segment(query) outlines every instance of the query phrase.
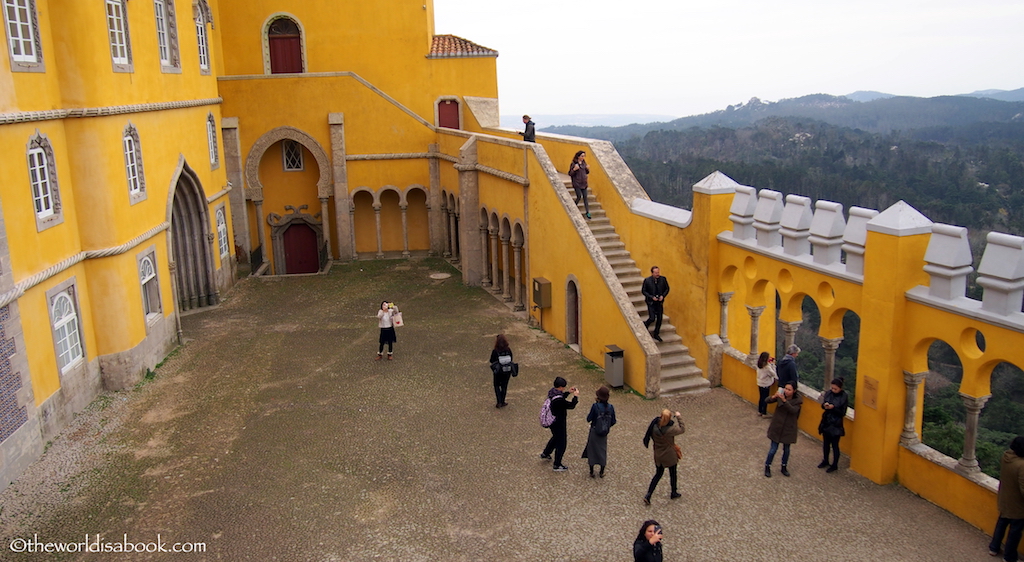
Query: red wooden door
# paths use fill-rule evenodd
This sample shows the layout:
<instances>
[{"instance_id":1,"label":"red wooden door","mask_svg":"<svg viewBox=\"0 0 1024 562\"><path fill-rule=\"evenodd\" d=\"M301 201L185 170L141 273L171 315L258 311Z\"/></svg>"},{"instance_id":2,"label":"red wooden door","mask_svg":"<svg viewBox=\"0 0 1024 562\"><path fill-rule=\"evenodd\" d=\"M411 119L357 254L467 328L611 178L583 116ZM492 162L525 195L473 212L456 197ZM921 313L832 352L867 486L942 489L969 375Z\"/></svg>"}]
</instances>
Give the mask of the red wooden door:
<instances>
[{"instance_id":1,"label":"red wooden door","mask_svg":"<svg viewBox=\"0 0 1024 562\"><path fill-rule=\"evenodd\" d=\"M284 232L283 239L285 255L285 272L289 274L304 273L315 273L319 271L319 258L317 244L317 236L315 230L304 224L293 224Z\"/></svg>"},{"instance_id":2,"label":"red wooden door","mask_svg":"<svg viewBox=\"0 0 1024 562\"><path fill-rule=\"evenodd\" d=\"M459 105L457 101L453 100L443 100L438 103L438 125L441 127L459 129Z\"/></svg>"},{"instance_id":3,"label":"red wooden door","mask_svg":"<svg viewBox=\"0 0 1024 562\"><path fill-rule=\"evenodd\" d=\"M271 71L272 74L284 73L303 73L301 53L301 44L299 35L270 35L269 40Z\"/></svg>"}]
</instances>

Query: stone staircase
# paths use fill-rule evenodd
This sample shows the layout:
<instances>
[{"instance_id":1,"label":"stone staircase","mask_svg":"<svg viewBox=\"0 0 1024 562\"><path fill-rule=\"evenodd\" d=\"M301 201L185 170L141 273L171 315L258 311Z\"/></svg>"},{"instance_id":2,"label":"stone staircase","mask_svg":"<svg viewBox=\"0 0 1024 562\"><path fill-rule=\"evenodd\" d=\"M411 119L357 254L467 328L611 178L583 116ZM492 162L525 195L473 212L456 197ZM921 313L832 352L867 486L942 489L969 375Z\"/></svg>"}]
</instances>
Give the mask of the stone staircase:
<instances>
[{"instance_id":1,"label":"stone staircase","mask_svg":"<svg viewBox=\"0 0 1024 562\"><path fill-rule=\"evenodd\" d=\"M614 228L592 190L588 190L588 200L591 217L587 223L618 280L629 296L633 306L641 318L647 319L647 307L642 292L643 275ZM660 353L661 374L660 381L661 397L708 390L709 383L697 366L667 314L663 318L660 334L662 342L651 339L657 346ZM567 175L561 174L571 197L576 198ZM585 210L581 200L577 205L580 212Z\"/></svg>"}]
</instances>

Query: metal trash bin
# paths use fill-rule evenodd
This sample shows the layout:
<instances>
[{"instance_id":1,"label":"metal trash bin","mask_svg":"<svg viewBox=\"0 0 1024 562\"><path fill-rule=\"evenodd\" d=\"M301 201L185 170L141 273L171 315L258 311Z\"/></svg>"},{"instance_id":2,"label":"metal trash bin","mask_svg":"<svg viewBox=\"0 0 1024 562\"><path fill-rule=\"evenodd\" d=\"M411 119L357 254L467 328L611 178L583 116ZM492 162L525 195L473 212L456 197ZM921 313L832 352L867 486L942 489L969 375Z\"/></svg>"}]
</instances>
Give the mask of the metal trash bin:
<instances>
[{"instance_id":1,"label":"metal trash bin","mask_svg":"<svg viewBox=\"0 0 1024 562\"><path fill-rule=\"evenodd\" d=\"M624 361L623 357L624 351L616 345L609 345L605 347L609 350L605 354L605 378L608 385L613 388L622 387L624 383L623 367Z\"/></svg>"}]
</instances>

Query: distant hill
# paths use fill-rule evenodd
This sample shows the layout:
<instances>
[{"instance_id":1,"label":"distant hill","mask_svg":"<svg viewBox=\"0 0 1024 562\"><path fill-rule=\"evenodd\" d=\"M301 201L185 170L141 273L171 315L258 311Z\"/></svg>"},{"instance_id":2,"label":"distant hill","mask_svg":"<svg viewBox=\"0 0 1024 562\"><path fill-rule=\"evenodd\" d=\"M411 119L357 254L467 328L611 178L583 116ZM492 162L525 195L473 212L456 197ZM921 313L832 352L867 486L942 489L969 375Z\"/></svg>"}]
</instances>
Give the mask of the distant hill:
<instances>
[{"instance_id":1,"label":"distant hill","mask_svg":"<svg viewBox=\"0 0 1024 562\"><path fill-rule=\"evenodd\" d=\"M978 91L968 94L963 94L963 96L973 97L986 98L1002 101L1015 102L1020 102L1024 101L1024 88L1013 90L1012 91L996 90L984 90Z\"/></svg>"},{"instance_id":2,"label":"distant hill","mask_svg":"<svg viewBox=\"0 0 1024 562\"><path fill-rule=\"evenodd\" d=\"M546 114L531 114L531 118L539 127L562 126L581 126L585 127L598 126L605 126L614 127L638 123L666 122L676 119L676 116L652 114L568 114L564 115ZM501 127L522 129L522 115L500 115Z\"/></svg>"},{"instance_id":3,"label":"distant hill","mask_svg":"<svg viewBox=\"0 0 1024 562\"><path fill-rule=\"evenodd\" d=\"M745 104L731 105L725 109L706 114L681 118L664 123L633 124L620 127L587 127L569 126L549 127L540 129L547 132L619 141L642 136L653 130L680 131L695 127L722 127L737 128L748 127L760 120L770 117L790 117L811 119L842 127L883 134L894 131L941 127L957 127L980 122L1007 123L1024 121L1024 101L1005 101L973 96L945 96L929 98L898 96L876 99L866 102L855 101L845 96L816 94L766 103L755 97Z\"/></svg>"},{"instance_id":4,"label":"distant hill","mask_svg":"<svg viewBox=\"0 0 1024 562\"><path fill-rule=\"evenodd\" d=\"M866 102L873 101L877 99L885 99L895 97L895 95L874 91L859 91L843 96L851 100L859 102Z\"/></svg>"}]
</instances>

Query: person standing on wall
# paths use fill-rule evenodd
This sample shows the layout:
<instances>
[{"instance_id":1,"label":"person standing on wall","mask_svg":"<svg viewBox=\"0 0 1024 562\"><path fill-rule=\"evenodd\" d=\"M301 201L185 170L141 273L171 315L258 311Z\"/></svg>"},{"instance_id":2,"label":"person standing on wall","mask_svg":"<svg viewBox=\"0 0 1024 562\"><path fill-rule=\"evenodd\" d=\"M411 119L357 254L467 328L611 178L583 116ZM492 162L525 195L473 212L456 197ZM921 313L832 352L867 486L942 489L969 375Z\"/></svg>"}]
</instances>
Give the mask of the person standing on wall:
<instances>
[{"instance_id":1,"label":"person standing on wall","mask_svg":"<svg viewBox=\"0 0 1024 562\"><path fill-rule=\"evenodd\" d=\"M517 133L525 138L522 139L527 142L535 142L535 124L531 119L529 115L523 115L522 119L526 129L522 132Z\"/></svg>"},{"instance_id":2,"label":"person standing on wall","mask_svg":"<svg viewBox=\"0 0 1024 562\"><path fill-rule=\"evenodd\" d=\"M655 266L651 268L651 276L644 279L642 286L642 290L648 309L648 318L644 323L646 327L650 327L651 323L655 323L655 327L652 337L661 343L660 331L663 315L663 303L670 290L667 278L661 276L659 267Z\"/></svg>"},{"instance_id":3,"label":"person standing on wall","mask_svg":"<svg viewBox=\"0 0 1024 562\"><path fill-rule=\"evenodd\" d=\"M791 445L796 442L798 433L798 420L802 404L802 397L796 390L794 384L788 383L780 388L781 392L768 398L766 402L779 402L776 409L767 433L771 444L765 464L764 475L771 478L771 465L778 449L779 443L783 444L783 454L781 468L782 475L787 477L791 476L787 468Z\"/></svg>"},{"instance_id":4,"label":"person standing on wall","mask_svg":"<svg viewBox=\"0 0 1024 562\"><path fill-rule=\"evenodd\" d=\"M496 408L502 408L508 405L505 400L508 384L511 376L515 376L515 365L513 361L513 355L506 337L502 334L498 334L496 338L495 346L490 355L490 362L493 378L493 385L496 398Z\"/></svg>"},{"instance_id":5,"label":"person standing on wall","mask_svg":"<svg viewBox=\"0 0 1024 562\"><path fill-rule=\"evenodd\" d=\"M569 168L568 174L571 179L573 188L576 195L575 203L578 204L582 198L584 203L585 213L585 218L590 219L589 204L587 192L588 188L588 183L589 167L585 160L585 151L580 150L574 156Z\"/></svg>"},{"instance_id":6,"label":"person standing on wall","mask_svg":"<svg viewBox=\"0 0 1024 562\"><path fill-rule=\"evenodd\" d=\"M1000 546L1007 529L1003 558L1004 562L1018 562L1018 549L1024 529L1024 436L1018 436L1012 440L1009 450L1005 451L1001 459L999 485L997 500L999 513L989 550L990 556L997 556L1000 552Z\"/></svg>"},{"instance_id":7,"label":"person standing on wall","mask_svg":"<svg viewBox=\"0 0 1024 562\"><path fill-rule=\"evenodd\" d=\"M606 386L601 386L596 392L596 399L586 419L591 424L587 443L581 457L589 460L589 477L594 478L594 466L600 465L599 477L604 477L607 460L607 436L611 427L617 423L614 406L608 403L610 392Z\"/></svg>"},{"instance_id":8,"label":"person standing on wall","mask_svg":"<svg viewBox=\"0 0 1024 562\"><path fill-rule=\"evenodd\" d=\"M567 467L561 463L567 446L567 411L575 408L578 403L579 390L576 386L566 390L567 381L561 376L554 378L553 387L548 392L548 396L551 400L549 409L554 417L553 423L549 426L552 436L539 457L543 459L551 459L551 453L554 452L553 471L566 471ZM574 395L570 403L566 400L570 394Z\"/></svg>"},{"instance_id":9,"label":"person standing on wall","mask_svg":"<svg viewBox=\"0 0 1024 562\"><path fill-rule=\"evenodd\" d=\"M849 400L847 392L843 389L844 379L840 377L832 380L829 390L822 394L822 418L819 424L818 431L823 437L823 459L818 468L828 467L826 472L831 473L837 471L840 456L839 441L841 437L845 435L844 420L848 407ZM829 461L829 452L831 448L833 455L831 465Z\"/></svg>"},{"instance_id":10,"label":"person standing on wall","mask_svg":"<svg viewBox=\"0 0 1024 562\"><path fill-rule=\"evenodd\" d=\"M645 504L650 505L650 499L666 469L669 470L671 489L670 499L676 499L682 496L677 492L677 465L681 455L681 449L675 445L674 437L685 432L685 425L678 411L673 414L670 410L664 409L659 417L653 419L650 423L643 441L645 448L649 446L650 440L654 442L653 456L656 467L656 472L651 481L647 493L643 499Z\"/></svg>"},{"instance_id":11,"label":"person standing on wall","mask_svg":"<svg viewBox=\"0 0 1024 562\"><path fill-rule=\"evenodd\" d=\"M795 391L798 387L798 373L795 361L801 350L797 345L793 344L788 347L785 355L777 364L777 369L779 389L780 396L783 388L786 384L792 384Z\"/></svg>"},{"instance_id":12,"label":"person standing on wall","mask_svg":"<svg viewBox=\"0 0 1024 562\"><path fill-rule=\"evenodd\" d=\"M387 356L388 361L393 358L393 345L397 340L393 319L395 314L399 312L397 307L393 304L383 300L377 314L380 331L379 342L379 349L375 360L381 360L383 353L384 346L386 343L388 347Z\"/></svg>"},{"instance_id":13,"label":"person standing on wall","mask_svg":"<svg viewBox=\"0 0 1024 562\"><path fill-rule=\"evenodd\" d=\"M759 392L758 414L761 418L768 416L766 400L770 393L770 388L778 379L774 358L770 357L769 352L762 352L758 358L756 380Z\"/></svg>"}]
</instances>

